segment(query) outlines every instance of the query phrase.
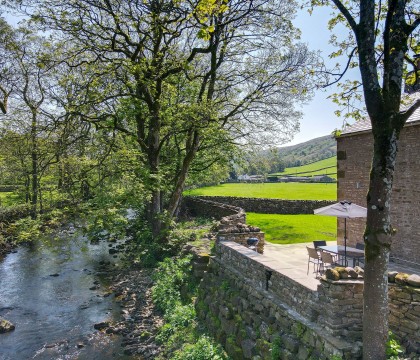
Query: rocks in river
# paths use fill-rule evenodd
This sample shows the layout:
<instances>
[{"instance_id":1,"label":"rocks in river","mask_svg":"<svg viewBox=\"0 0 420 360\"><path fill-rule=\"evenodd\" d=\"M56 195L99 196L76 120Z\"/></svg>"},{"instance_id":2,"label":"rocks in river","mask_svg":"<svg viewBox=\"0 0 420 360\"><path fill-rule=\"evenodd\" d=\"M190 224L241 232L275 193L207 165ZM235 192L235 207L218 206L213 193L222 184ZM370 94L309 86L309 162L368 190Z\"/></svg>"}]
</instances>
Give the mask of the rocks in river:
<instances>
[{"instance_id":1,"label":"rocks in river","mask_svg":"<svg viewBox=\"0 0 420 360\"><path fill-rule=\"evenodd\" d=\"M151 289L152 283L151 276L152 270L143 269L139 271L132 271L118 275L112 288L117 302L119 302L122 308L121 313L123 320L109 327L106 332L110 334L117 333L123 336L122 345L124 349L124 354L129 355L140 355L140 359L155 359L161 351L160 345L158 345L155 339L159 328L163 323L162 318L155 311L151 296Z\"/></svg>"},{"instance_id":2,"label":"rocks in river","mask_svg":"<svg viewBox=\"0 0 420 360\"><path fill-rule=\"evenodd\" d=\"M16 326L9 321L0 317L0 333L6 333L14 330Z\"/></svg>"},{"instance_id":3,"label":"rocks in river","mask_svg":"<svg viewBox=\"0 0 420 360\"><path fill-rule=\"evenodd\" d=\"M120 251L114 248L110 248L109 250L109 254L116 254Z\"/></svg>"},{"instance_id":4,"label":"rocks in river","mask_svg":"<svg viewBox=\"0 0 420 360\"><path fill-rule=\"evenodd\" d=\"M57 277L60 275L57 273L53 273L55 274L50 274L49 276L53 277Z\"/></svg>"},{"instance_id":5,"label":"rocks in river","mask_svg":"<svg viewBox=\"0 0 420 360\"><path fill-rule=\"evenodd\" d=\"M102 322L94 324L94 328L97 330L103 330L109 327L110 325L111 324L107 321L103 321L105 322Z\"/></svg>"}]
</instances>

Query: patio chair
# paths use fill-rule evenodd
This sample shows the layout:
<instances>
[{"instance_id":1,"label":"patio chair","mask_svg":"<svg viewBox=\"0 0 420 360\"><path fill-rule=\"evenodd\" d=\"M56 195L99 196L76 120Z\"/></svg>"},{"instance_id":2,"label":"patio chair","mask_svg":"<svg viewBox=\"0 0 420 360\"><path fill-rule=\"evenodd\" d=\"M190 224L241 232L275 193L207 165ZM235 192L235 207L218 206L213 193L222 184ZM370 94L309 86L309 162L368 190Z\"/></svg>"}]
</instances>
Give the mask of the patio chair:
<instances>
[{"instance_id":1,"label":"patio chair","mask_svg":"<svg viewBox=\"0 0 420 360\"><path fill-rule=\"evenodd\" d=\"M360 250L364 250L365 248L365 244L363 243L356 243L356 248ZM357 260L357 265L363 268L364 268L364 259L360 258L358 259Z\"/></svg>"},{"instance_id":2,"label":"patio chair","mask_svg":"<svg viewBox=\"0 0 420 360\"><path fill-rule=\"evenodd\" d=\"M309 273L309 266L311 262L313 264L314 270L313 272L319 273L320 267L322 264L322 262L318 253L316 249L314 248L307 247L308 257L308 261L307 276Z\"/></svg>"},{"instance_id":3,"label":"patio chair","mask_svg":"<svg viewBox=\"0 0 420 360\"><path fill-rule=\"evenodd\" d=\"M327 245L325 240L317 240L313 241L314 248L316 249L320 246L325 246Z\"/></svg>"},{"instance_id":4,"label":"patio chair","mask_svg":"<svg viewBox=\"0 0 420 360\"><path fill-rule=\"evenodd\" d=\"M331 268L337 265L336 260L332 254L328 252L322 251L320 255L321 255L321 273L325 271L326 268Z\"/></svg>"},{"instance_id":5,"label":"patio chair","mask_svg":"<svg viewBox=\"0 0 420 360\"><path fill-rule=\"evenodd\" d=\"M356 243L356 249L363 250L364 250L365 246L364 243Z\"/></svg>"}]
</instances>

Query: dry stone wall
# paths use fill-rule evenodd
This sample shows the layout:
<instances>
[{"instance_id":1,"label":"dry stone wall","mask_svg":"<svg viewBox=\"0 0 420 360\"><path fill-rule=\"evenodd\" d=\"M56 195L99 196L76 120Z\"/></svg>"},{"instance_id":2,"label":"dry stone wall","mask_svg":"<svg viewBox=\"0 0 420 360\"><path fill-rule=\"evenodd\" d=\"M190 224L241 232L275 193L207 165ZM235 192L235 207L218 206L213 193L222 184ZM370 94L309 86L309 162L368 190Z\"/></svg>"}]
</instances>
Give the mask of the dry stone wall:
<instances>
[{"instance_id":1,"label":"dry stone wall","mask_svg":"<svg viewBox=\"0 0 420 360\"><path fill-rule=\"evenodd\" d=\"M187 202L192 198L196 198L209 201L217 202L244 209L244 211L249 212L276 214L287 214L291 215L302 214L313 214L314 209L333 204L333 201L315 200L291 200L271 199L257 198L235 197L207 196L200 196L194 197L190 196L184 198Z\"/></svg>"},{"instance_id":2,"label":"dry stone wall","mask_svg":"<svg viewBox=\"0 0 420 360\"><path fill-rule=\"evenodd\" d=\"M210 259L209 267L201 284L201 290L196 304L197 312L210 331L224 346L229 355L234 359L251 359L255 356L265 359L279 358L286 359L332 359L336 356L346 359L361 359L361 351L360 334L350 335L346 338L338 335L343 332L343 327L336 329L330 320L334 318L334 312L336 308L343 312L343 306L352 306L339 304L325 312L328 303L323 300L332 294L340 298L354 287L354 283L340 283L336 289L330 282L321 282L319 291L311 290L264 264L264 256L231 242L220 242L217 246L217 255ZM325 297L319 296L321 292Z\"/></svg>"},{"instance_id":3,"label":"dry stone wall","mask_svg":"<svg viewBox=\"0 0 420 360\"><path fill-rule=\"evenodd\" d=\"M196 197L189 197L183 200L184 213L194 216L200 216L220 219L217 228L217 240L227 240L235 242L244 246L248 246L247 241L250 238L258 238L258 243L256 249L257 252L262 254L264 250L265 239L264 234L259 228L246 224L246 213L242 208Z\"/></svg>"},{"instance_id":4,"label":"dry stone wall","mask_svg":"<svg viewBox=\"0 0 420 360\"><path fill-rule=\"evenodd\" d=\"M322 278L317 289L312 290L293 280L271 266L267 258L233 242L226 241L217 243L216 256L211 257L207 270L204 275L196 305L198 315L204 322L209 330L224 346L229 355L234 359L251 359L255 356L265 359L273 359L272 353L282 359L362 359L362 349L363 279L353 279L333 281ZM417 359L420 354L420 288L404 284L391 283L389 292L390 310L390 328L403 346L412 354L410 359Z\"/></svg>"},{"instance_id":5,"label":"dry stone wall","mask_svg":"<svg viewBox=\"0 0 420 360\"><path fill-rule=\"evenodd\" d=\"M416 359L420 359L420 288L405 285L389 284L390 315L389 320L390 329L396 336L399 341L407 347L408 352L413 352L419 355Z\"/></svg>"}]
</instances>

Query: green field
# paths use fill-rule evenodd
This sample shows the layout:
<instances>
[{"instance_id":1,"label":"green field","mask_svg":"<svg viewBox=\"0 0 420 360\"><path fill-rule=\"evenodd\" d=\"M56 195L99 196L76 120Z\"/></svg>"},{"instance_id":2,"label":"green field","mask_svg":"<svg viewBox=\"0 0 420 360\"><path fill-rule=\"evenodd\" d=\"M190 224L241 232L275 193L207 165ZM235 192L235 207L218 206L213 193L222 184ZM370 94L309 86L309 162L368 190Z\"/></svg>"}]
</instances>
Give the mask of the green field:
<instances>
[{"instance_id":1,"label":"green field","mask_svg":"<svg viewBox=\"0 0 420 360\"><path fill-rule=\"evenodd\" d=\"M297 167L286 168L284 172L271 175L275 175L280 176L290 175L305 176L322 175L329 174L327 175L333 178L337 178L336 177L337 168L336 170L337 160L336 156L326 159L313 163Z\"/></svg>"},{"instance_id":2,"label":"green field","mask_svg":"<svg viewBox=\"0 0 420 360\"><path fill-rule=\"evenodd\" d=\"M0 206L9 206L14 205L19 203L19 200L18 195L12 192L0 192Z\"/></svg>"},{"instance_id":3,"label":"green field","mask_svg":"<svg viewBox=\"0 0 420 360\"><path fill-rule=\"evenodd\" d=\"M228 183L215 186L206 187L185 191L184 195L207 196L225 196L240 197L263 198L267 198L291 200L336 200L337 196L337 187L335 183L326 184L312 183Z\"/></svg>"},{"instance_id":4,"label":"green field","mask_svg":"<svg viewBox=\"0 0 420 360\"><path fill-rule=\"evenodd\" d=\"M268 242L278 244L287 244L309 242L316 240L336 241L336 217L313 215L287 215L269 214L247 213L247 223L261 228L261 231L265 232L265 238Z\"/></svg>"}]
</instances>

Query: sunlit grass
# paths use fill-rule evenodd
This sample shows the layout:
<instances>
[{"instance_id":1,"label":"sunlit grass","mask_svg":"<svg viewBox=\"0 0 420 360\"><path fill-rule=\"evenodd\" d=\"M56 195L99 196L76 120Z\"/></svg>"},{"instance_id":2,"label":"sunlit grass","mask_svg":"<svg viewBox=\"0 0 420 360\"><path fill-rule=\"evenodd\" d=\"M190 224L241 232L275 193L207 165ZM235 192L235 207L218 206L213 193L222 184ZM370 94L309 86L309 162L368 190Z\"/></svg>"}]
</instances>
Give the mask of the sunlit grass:
<instances>
[{"instance_id":1,"label":"sunlit grass","mask_svg":"<svg viewBox=\"0 0 420 360\"><path fill-rule=\"evenodd\" d=\"M336 241L336 217L313 215L287 215L269 214L247 213L247 223L261 228L261 231L265 232L265 239L269 242L277 244L288 244L308 242L315 240Z\"/></svg>"},{"instance_id":2,"label":"sunlit grass","mask_svg":"<svg viewBox=\"0 0 420 360\"><path fill-rule=\"evenodd\" d=\"M337 160L336 156L322 160L309 164L297 167L286 168L284 172L273 174L274 175L282 176L289 175L306 176L323 175L328 174L329 177L336 178L337 167Z\"/></svg>"},{"instance_id":3,"label":"sunlit grass","mask_svg":"<svg viewBox=\"0 0 420 360\"><path fill-rule=\"evenodd\" d=\"M227 183L220 185L195 189L186 191L184 195L221 196L243 197L258 198L267 198L291 200L336 200L337 196L337 186L335 183L331 184L305 183Z\"/></svg>"},{"instance_id":4,"label":"sunlit grass","mask_svg":"<svg viewBox=\"0 0 420 360\"><path fill-rule=\"evenodd\" d=\"M0 192L0 206L6 207L7 206L15 205L21 203L18 195L12 192Z\"/></svg>"}]
</instances>

